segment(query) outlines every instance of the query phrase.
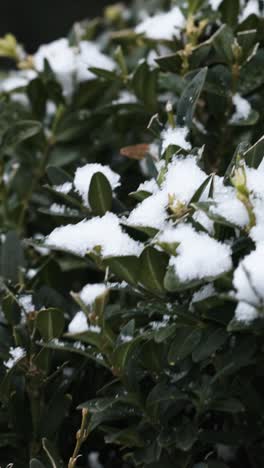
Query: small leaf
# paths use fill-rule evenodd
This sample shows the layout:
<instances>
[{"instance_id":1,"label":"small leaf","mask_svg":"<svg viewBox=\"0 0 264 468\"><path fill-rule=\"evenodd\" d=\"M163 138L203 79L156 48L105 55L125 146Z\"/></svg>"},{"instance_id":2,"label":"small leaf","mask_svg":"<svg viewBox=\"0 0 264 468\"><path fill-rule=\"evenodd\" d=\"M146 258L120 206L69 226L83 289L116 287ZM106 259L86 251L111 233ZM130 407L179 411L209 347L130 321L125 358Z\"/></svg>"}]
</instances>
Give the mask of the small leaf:
<instances>
[{"instance_id":1,"label":"small leaf","mask_svg":"<svg viewBox=\"0 0 264 468\"><path fill-rule=\"evenodd\" d=\"M142 61L137 67L132 78L132 86L134 90L136 95L145 105L148 111L154 112L157 106L157 98L156 94L157 90L157 73L158 75L157 69L150 69L150 68L146 61Z\"/></svg>"},{"instance_id":2,"label":"small leaf","mask_svg":"<svg viewBox=\"0 0 264 468\"><path fill-rule=\"evenodd\" d=\"M202 339L198 346L194 350L192 356L194 361L197 362L203 361L214 353L227 341L228 335L225 329L219 328L213 328L209 327L203 334Z\"/></svg>"},{"instance_id":3,"label":"small leaf","mask_svg":"<svg viewBox=\"0 0 264 468\"><path fill-rule=\"evenodd\" d=\"M114 257L106 259L105 262L110 268L111 271L121 280L123 280L130 284L136 285L138 281L139 277L140 263L138 258L134 256L124 256L122 257Z\"/></svg>"},{"instance_id":4,"label":"small leaf","mask_svg":"<svg viewBox=\"0 0 264 468\"><path fill-rule=\"evenodd\" d=\"M196 191L190 201L190 205L192 203L195 203L199 201L207 186L212 179L212 175L209 175Z\"/></svg>"},{"instance_id":5,"label":"small leaf","mask_svg":"<svg viewBox=\"0 0 264 468\"><path fill-rule=\"evenodd\" d=\"M166 270L168 262L168 257L163 253L159 251L152 247L147 247L143 252L140 257L140 276L139 281L148 289L155 291L162 292L164 289L163 283Z\"/></svg>"},{"instance_id":6,"label":"small leaf","mask_svg":"<svg viewBox=\"0 0 264 468\"><path fill-rule=\"evenodd\" d=\"M66 182L71 182L72 180L71 176L65 171L63 169L53 166L48 166L46 172L51 184L54 185L61 185L65 183Z\"/></svg>"},{"instance_id":7,"label":"small leaf","mask_svg":"<svg viewBox=\"0 0 264 468\"><path fill-rule=\"evenodd\" d=\"M190 327L185 327L180 329L175 332L175 337L170 347L168 357L168 363L174 363L185 358L192 353L192 352L197 346L200 342L202 335L202 331L199 329L194 329Z\"/></svg>"},{"instance_id":8,"label":"small leaf","mask_svg":"<svg viewBox=\"0 0 264 468\"><path fill-rule=\"evenodd\" d=\"M31 459L30 464L30 468L45 468L45 466L38 460L34 458L35 459Z\"/></svg>"},{"instance_id":9,"label":"small leaf","mask_svg":"<svg viewBox=\"0 0 264 468\"><path fill-rule=\"evenodd\" d=\"M2 147L7 150L16 146L26 140L34 136L39 133L42 129L40 122L27 120L23 121L24 120L17 122L9 128L3 136L2 143Z\"/></svg>"},{"instance_id":10,"label":"small leaf","mask_svg":"<svg viewBox=\"0 0 264 468\"><path fill-rule=\"evenodd\" d=\"M257 169L263 159L264 151L264 136L262 136L259 140L244 153L244 157L247 165L256 169Z\"/></svg>"},{"instance_id":11,"label":"small leaf","mask_svg":"<svg viewBox=\"0 0 264 468\"><path fill-rule=\"evenodd\" d=\"M94 213L101 216L105 214L106 212L111 210L112 204L112 189L110 184L107 178L100 172L96 172L93 176L91 180L88 197L89 203Z\"/></svg>"},{"instance_id":12,"label":"small leaf","mask_svg":"<svg viewBox=\"0 0 264 468\"><path fill-rule=\"evenodd\" d=\"M192 127L192 120L196 105L203 88L207 74L207 68L202 68L196 75L187 85L180 98L177 108L177 123L179 126L183 126Z\"/></svg>"},{"instance_id":13,"label":"small leaf","mask_svg":"<svg viewBox=\"0 0 264 468\"><path fill-rule=\"evenodd\" d=\"M19 237L15 231L9 231L6 235L4 242L1 247L0 252L0 273L3 278L17 283L19 279L19 273L21 269L25 266L25 262L23 249Z\"/></svg>"},{"instance_id":14,"label":"small leaf","mask_svg":"<svg viewBox=\"0 0 264 468\"><path fill-rule=\"evenodd\" d=\"M64 326L64 317L63 312L59 309L50 308L48 309L44 309L38 312L36 321L36 325L41 335L46 342L54 338L59 338L63 332Z\"/></svg>"}]
</instances>

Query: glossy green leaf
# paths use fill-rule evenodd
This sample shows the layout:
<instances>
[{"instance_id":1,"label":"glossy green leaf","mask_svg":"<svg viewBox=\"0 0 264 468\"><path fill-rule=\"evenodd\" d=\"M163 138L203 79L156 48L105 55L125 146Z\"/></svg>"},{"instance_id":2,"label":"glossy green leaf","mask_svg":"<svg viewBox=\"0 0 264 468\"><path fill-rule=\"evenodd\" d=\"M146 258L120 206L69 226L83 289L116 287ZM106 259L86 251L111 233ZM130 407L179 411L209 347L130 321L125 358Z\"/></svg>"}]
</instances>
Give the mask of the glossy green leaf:
<instances>
[{"instance_id":1,"label":"glossy green leaf","mask_svg":"<svg viewBox=\"0 0 264 468\"><path fill-rule=\"evenodd\" d=\"M38 329L41 335L45 341L48 341L55 338L59 338L63 332L64 326L64 317L63 312L59 309L50 308L48 309L44 309L38 312L36 323Z\"/></svg>"},{"instance_id":2,"label":"glossy green leaf","mask_svg":"<svg viewBox=\"0 0 264 468\"><path fill-rule=\"evenodd\" d=\"M112 206L112 189L110 184L107 178L100 172L96 172L92 177L90 184L88 196L89 204L94 214L102 216L108 211L110 211Z\"/></svg>"},{"instance_id":3,"label":"glossy green leaf","mask_svg":"<svg viewBox=\"0 0 264 468\"><path fill-rule=\"evenodd\" d=\"M198 72L192 80L188 83L183 92L178 103L177 110L177 123L179 126L183 126L192 127L192 121L195 110L196 105L203 88L205 81L207 73L207 68L204 68Z\"/></svg>"}]
</instances>

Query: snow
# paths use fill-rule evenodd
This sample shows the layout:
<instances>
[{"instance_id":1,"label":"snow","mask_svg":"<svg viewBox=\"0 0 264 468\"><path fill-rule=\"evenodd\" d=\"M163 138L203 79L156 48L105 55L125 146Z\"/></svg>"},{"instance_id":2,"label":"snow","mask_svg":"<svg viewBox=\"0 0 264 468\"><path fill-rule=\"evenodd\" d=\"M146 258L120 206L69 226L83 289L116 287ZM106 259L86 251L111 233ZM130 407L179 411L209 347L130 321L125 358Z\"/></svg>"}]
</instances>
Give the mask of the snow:
<instances>
[{"instance_id":1,"label":"snow","mask_svg":"<svg viewBox=\"0 0 264 468\"><path fill-rule=\"evenodd\" d=\"M213 285L212 284L208 284L199 289L198 291L194 293L192 300L192 304L198 302L202 301L216 294L216 291Z\"/></svg>"},{"instance_id":2,"label":"snow","mask_svg":"<svg viewBox=\"0 0 264 468\"><path fill-rule=\"evenodd\" d=\"M73 88L73 75L75 71L76 67L76 59L75 52L73 48L69 46L69 42L67 38L62 38L45 45L41 45L38 50L35 54L33 58L34 64L37 71L42 72L44 69L46 59L48 61L58 80L61 84L64 90L65 95L69 95L72 94Z\"/></svg>"},{"instance_id":3,"label":"snow","mask_svg":"<svg viewBox=\"0 0 264 468\"><path fill-rule=\"evenodd\" d=\"M131 212L126 222L128 225L136 227L149 227L159 229L163 227L165 220L167 216L166 209L168 202L168 195L164 192L157 192L159 193L150 196L137 205L135 209Z\"/></svg>"},{"instance_id":4,"label":"snow","mask_svg":"<svg viewBox=\"0 0 264 468\"><path fill-rule=\"evenodd\" d=\"M153 193L157 192L158 188L158 185L155 179L150 179L152 180L148 180L140 184L138 188L137 187L137 191L145 191L153 194Z\"/></svg>"},{"instance_id":5,"label":"snow","mask_svg":"<svg viewBox=\"0 0 264 468\"><path fill-rule=\"evenodd\" d=\"M219 7L223 0L209 0L209 3L211 7L214 11L218 10Z\"/></svg>"},{"instance_id":6,"label":"snow","mask_svg":"<svg viewBox=\"0 0 264 468\"><path fill-rule=\"evenodd\" d=\"M32 70L25 70L23 71L18 71L10 73L6 78L0 81L0 91L5 92L11 92L19 88L27 86L27 85L30 81L36 77L36 73Z\"/></svg>"},{"instance_id":7,"label":"snow","mask_svg":"<svg viewBox=\"0 0 264 468\"><path fill-rule=\"evenodd\" d=\"M234 273L233 284L236 290L236 298L240 301L245 302L249 304L254 306L258 306L262 305L264 298L264 242L257 245L256 249L248 255L242 260L237 268Z\"/></svg>"},{"instance_id":8,"label":"snow","mask_svg":"<svg viewBox=\"0 0 264 468\"><path fill-rule=\"evenodd\" d=\"M260 15L259 3L258 0L248 0L250 1L246 4L247 5L242 7L242 11L239 18L240 22L244 21L246 18L252 14L254 14L258 16Z\"/></svg>"},{"instance_id":9,"label":"snow","mask_svg":"<svg viewBox=\"0 0 264 468\"><path fill-rule=\"evenodd\" d=\"M130 92L126 90L120 91L118 98L112 101L112 104L118 105L123 104L134 104L138 102L136 96Z\"/></svg>"},{"instance_id":10,"label":"snow","mask_svg":"<svg viewBox=\"0 0 264 468\"><path fill-rule=\"evenodd\" d=\"M81 41L79 44L79 52L76 58L76 73L77 81L81 82L95 78L95 75L87 68L94 67L104 69L110 71L114 70L115 66L115 62L109 57L103 54L100 50L97 44L93 43L89 41Z\"/></svg>"},{"instance_id":11,"label":"snow","mask_svg":"<svg viewBox=\"0 0 264 468\"><path fill-rule=\"evenodd\" d=\"M85 305L92 305L99 296L101 296L106 293L108 289L105 284L101 283L102 284L88 284L83 288L79 294L80 298Z\"/></svg>"},{"instance_id":12,"label":"snow","mask_svg":"<svg viewBox=\"0 0 264 468\"><path fill-rule=\"evenodd\" d=\"M94 174L98 172L102 173L108 180L113 190L120 185L120 177L118 174L111 170L111 168L98 163L94 163L90 164L89 163L84 166L77 169L75 173L74 180L74 185L76 190L82 198L83 201L86 206L89 206L88 200L88 196L91 180Z\"/></svg>"},{"instance_id":13,"label":"snow","mask_svg":"<svg viewBox=\"0 0 264 468\"><path fill-rule=\"evenodd\" d=\"M191 149L191 145L186 139L188 135L189 131L187 127L180 127L172 128L170 127L165 130L163 130L161 134L162 144L162 153L164 153L169 146L172 145L178 146L184 149L185 150L189 150Z\"/></svg>"},{"instance_id":14,"label":"snow","mask_svg":"<svg viewBox=\"0 0 264 468\"><path fill-rule=\"evenodd\" d=\"M167 174L166 175L165 180L162 185L162 190L164 190L167 194L174 195L176 200L183 202L189 203L191 199L196 191L205 180L207 176L197 165L196 159L192 156L180 157L176 156L168 166Z\"/></svg>"},{"instance_id":15,"label":"snow","mask_svg":"<svg viewBox=\"0 0 264 468\"><path fill-rule=\"evenodd\" d=\"M239 227L245 227L249 222L249 218L248 213L243 203L236 198L227 197L220 200L217 204L212 206L209 211L214 215L218 216L235 225Z\"/></svg>"},{"instance_id":16,"label":"snow","mask_svg":"<svg viewBox=\"0 0 264 468\"><path fill-rule=\"evenodd\" d=\"M35 310L35 307L33 303L33 298L31 294L25 294L21 296L20 296L18 300L19 305L22 307L25 313L29 313Z\"/></svg>"},{"instance_id":17,"label":"snow","mask_svg":"<svg viewBox=\"0 0 264 468\"><path fill-rule=\"evenodd\" d=\"M88 455L88 459L90 468L103 468L103 466L99 461L99 453L97 452L92 452Z\"/></svg>"},{"instance_id":18,"label":"snow","mask_svg":"<svg viewBox=\"0 0 264 468\"><path fill-rule=\"evenodd\" d=\"M159 13L154 16L145 18L140 24L138 24L135 30L137 34L143 34L147 37L156 40L171 40L175 37L179 39L180 37L181 31L185 26L186 21L180 9L176 6L167 13Z\"/></svg>"},{"instance_id":19,"label":"snow","mask_svg":"<svg viewBox=\"0 0 264 468\"><path fill-rule=\"evenodd\" d=\"M255 307L252 306L244 302L239 302L236 308L235 313L235 317L237 321L240 321L246 323L244 324L248 324L254 320L258 317L258 313Z\"/></svg>"},{"instance_id":20,"label":"snow","mask_svg":"<svg viewBox=\"0 0 264 468\"><path fill-rule=\"evenodd\" d=\"M84 313L85 312L80 311L76 313L76 314L70 323L68 327L68 332L72 334L76 334L81 333L87 331L89 327L88 324L87 319Z\"/></svg>"},{"instance_id":21,"label":"snow","mask_svg":"<svg viewBox=\"0 0 264 468\"><path fill-rule=\"evenodd\" d=\"M235 107L235 113L233 114L231 118L230 123L234 123L238 122L242 120L247 120L249 116L252 109L250 103L238 93L236 93L233 97L233 104Z\"/></svg>"},{"instance_id":22,"label":"snow","mask_svg":"<svg viewBox=\"0 0 264 468\"><path fill-rule=\"evenodd\" d=\"M219 242L208 235L204 233L196 232L192 226L187 224L182 224L174 228L169 228L157 237L160 242L172 243L179 242L180 244L177 248L177 257L171 257L169 263L174 269L176 275L181 282L188 282L212 277L216 277L228 271L232 268L231 254L231 250L229 246Z\"/></svg>"},{"instance_id":23,"label":"snow","mask_svg":"<svg viewBox=\"0 0 264 468\"><path fill-rule=\"evenodd\" d=\"M252 168L246 168L246 183L248 190L253 192L256 197L264 199L264 171Z\"/></svg>"},{"instance_id":24,"label":"snow","mask_svg":"<svg viewBox=\"0 0 264 468\"><path fill-rule=\"evenodd\" d=\"M86 316L83 311L78 311L72 320L69 324L68 328L68 332L72 334L76 334L83 333L87 331L89 331L94 333L98 333L102 332L100 327L96 325L92 325L88 324Z\"/></svg>"},{"instance_id":25,"label":"snow","mask_svg":"<svg viewBox=\"0 0 264 468\"><path fill-rule=\"evenodd\" d=\"M258 199L254 200L254 211L256 218L256 226L253 227L250 232L250 235L253 240L258 243L259 242L264 241L264 200L262 199Z\"/></svg>"},{"instance_id":26,"label":"snow","mask_svg":"<svg viewBox=\"0 0 264 468\"><path fill-rule=\"evenodd\" d=\"M138 226L150 227L160 229L164 226L165 219L169 216L166 210L169 200L169 195L175 197L175 204L178 200L183 203L189 203L195 192L204 181L207 176L197 165L195 157L189 156L184 157L176 156L168 166L164 182L163 182L160 190L144 200L131 212L127 220L127 224L135 227Z\"/></svg>"},{"instance_id":27,"label":"snow","mask_svg":"<svg viewBox=\"0 0 264 468\"><path fill-rule=\"evenodd\" d=\"M53 189L57 191L58 192L65 194L68 194L72 189L72 183L70 182L65 182L64 184L58 185L53 187Z\"/></svg>"},{"instance_id":28,"label":"snow","mask_svg":"<svg viewBox=\"0 0 264 468\"><path fill-rule=\"evenodd\" d=\"M96 247L100 246L101 250L101 256L106 257L132 255L139 256L142 250L142 246L139 242L135 241L122 231L118 217L111 213L107 213L102 217L96 217L89 220L84 220L76 224L70 224L56 228L46 239L45 245L68 251L80 256L85 256L87 252L91 251Z\"/></svg>"},{"instance_id":29,"label":"snow","mask_svg":"<svg viewBox=\"0 0 264 468\"><path fill-rule=\"evenodd\" d=\"M9 353L11 357L6 361L4 361L4 365L9 369L13 368L16 363L26 356L26 350L21 347L14 347L16 348L11 347L9 351Z\"/></svg>"},{"instance_id":30,"label":"snow","mask_svg":"<svg viewBox=\"0 0 264 468\"><path fill-rule=\"evenodd\" d=\"M55 214L60 214L60 215L65 213L66 207L65 205L61 205L56 203L54 203L50 206L49 210L51 210L49 211Z\"/></svg>"}]
</instances>

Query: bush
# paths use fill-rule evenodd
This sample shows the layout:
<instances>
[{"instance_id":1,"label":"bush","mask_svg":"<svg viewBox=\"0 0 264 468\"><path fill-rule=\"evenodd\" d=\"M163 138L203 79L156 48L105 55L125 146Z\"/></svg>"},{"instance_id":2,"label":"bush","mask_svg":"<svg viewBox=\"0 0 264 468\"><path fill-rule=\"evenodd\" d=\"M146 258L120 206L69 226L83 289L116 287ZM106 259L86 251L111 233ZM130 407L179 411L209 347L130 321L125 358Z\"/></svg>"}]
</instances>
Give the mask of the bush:
<instances>
[{"instance_id":1,"label":"bush","mask_svg":"<svg viewBox=\"0 0 264 468\"><path fill-rule=\"evenodd\" d=\"M262 8L257 1L182 0L134 2L129 10L120 4L106 8L103 18L74 25L68 37L41 48L30 57L10 34L0 40L0 55L12 59L18 70L2 75L0 84L1 224L0 272L1 276L0 458L3 466L13 462L15 467L85 467L214 468L261 467L264 462L262 357L263 352L264 248L264 194L262 101L264 92L264 45Z\"/></svg>"}]
</instances>

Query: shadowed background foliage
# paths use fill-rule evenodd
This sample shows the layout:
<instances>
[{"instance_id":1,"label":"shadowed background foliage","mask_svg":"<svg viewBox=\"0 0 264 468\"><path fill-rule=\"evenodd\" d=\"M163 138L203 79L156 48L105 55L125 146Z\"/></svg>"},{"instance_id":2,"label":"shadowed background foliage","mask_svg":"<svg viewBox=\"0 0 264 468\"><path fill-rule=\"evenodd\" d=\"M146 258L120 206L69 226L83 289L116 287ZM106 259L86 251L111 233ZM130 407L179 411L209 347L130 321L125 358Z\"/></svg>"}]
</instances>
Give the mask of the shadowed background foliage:
<instances>
[{"instance_id":1,"label":"shadowed background foliage","mask_svg":"<svg viewBox=\"0 0 264 468\"><path fill-rule=\"evenodd\" d=\"M105 0L29 0L25 1L17 0L10 0L7 2L1 2L0 27L0 36L10 32L16 36L19 42L23 43L29 52L33 52L41 44L46 43L55 39L66 35L74 22L89 17L94 17L101 14L104 7L109 4L114 3L113 1Z\"/></svg>"}]
</instances>

